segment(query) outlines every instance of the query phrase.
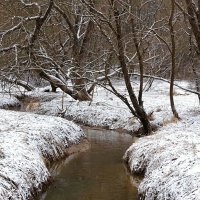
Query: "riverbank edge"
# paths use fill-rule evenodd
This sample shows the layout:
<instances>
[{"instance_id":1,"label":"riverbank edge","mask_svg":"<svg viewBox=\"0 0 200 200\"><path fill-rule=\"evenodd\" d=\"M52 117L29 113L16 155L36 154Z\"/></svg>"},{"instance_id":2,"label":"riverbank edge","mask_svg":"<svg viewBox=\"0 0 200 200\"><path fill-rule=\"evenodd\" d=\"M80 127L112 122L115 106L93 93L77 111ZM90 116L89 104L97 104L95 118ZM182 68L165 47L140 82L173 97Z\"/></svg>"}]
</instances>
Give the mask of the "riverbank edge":
<instances>
[{"instance_id":1,"label":"riverbank edge","mask_svg":"<svg viewBox=\"0 0 200 200\"><path fill-rule=\"evenodd\" d=\"M39 192L38 193L38 188L33 188L33 190L31 192L32 195L26 200L33 200L37 199L39 200L41 196L48 188L52 183L54 181L54 177L51 174L51 169L52 165L53 165L57 162L61 162L61 161L66 159L70 156L74 154L83 152L87 151L90 147L90 144L87 138L85 137L81 137L79 143L75 144L70 144L69 147L67 147L64 153L64 155L58 158L53 159L45 160L46 163L45 164L50 172L50 175L47 181L42 183L41 187Z\"/></svg>"},{"instance_id":2,"label":"riverbank edge","mask_svg":"<svg viewBox=\"0 0 200 200\"><path fill-rule=\"evenodd\" d=\"M156 198L160 199L161 197L163 200L166 198L163 196L168 196L165 200L171 200L171 195L174 195L175 199L179 196L179 191L178 186L174 193L173 188L169 189L163 193L159 194L159 192L154 185L150 186L147 181L151 181L153 185L154 183L153 179L148 179L148 176L146 172L149 171L148 173L153 173L153 170L148 171L150 164L142 165L135 170L131 169L133 161L129 162L132 155L126 157L126 151L123 157L124 164L128 171L132 179L133 184L138 188L138 195L139 199L150 200L152 200ZM168 133L166 132L171 131L171 127L175 127L175 132L179 132L182 131L182 124L187 123L188 117L186 114L186 118L179 121L173 121L168 123L170 124L165 124L161 122L156 123L152 123L153 129L153 133L148 136L140 137L141 129L131 131L121 128L114 129L110 129L109 126L92 126L79 121L75 123L77 123L82 127L86 127L90 129L105 130L118 131L116 132L125 133L137 137L140 141L144 140L145 145L145 140L149 140L149 138L152 138L152 145L146 149L152 150L153 143L159 143L159 139L155 139L157 135L163 135L164 141L167 142L169 138L165 137ZM146 160L154 160L152 159L155 155L155 153L151 153L150 155L142 157L142 155L140 159L135 159L135 164L138 160L138 163L142 162L147 163L149 162ZM173 149L166 149L166 154L169 155L169 163L173 163L174 158L176 161L176 158L170 157L170 153ZM175 136L172 142L176 141L178 146L179 138L183 136L187 136L188 131L186 131L186 134L181 132L181 136L177 137ZM164 168L166 164L162 164L158 166L160 169L158 173L163 173L162 168ZM169 178L169 182L174 180L172 179L174 178L167 174L165 175ZM190 143L189 137L182 143ZM151 190L152 195L150 199L147 195ZM137 139L130 147L135 144L138 145ZM179 165L175 166L177 172L179 170ZM182 187L186 190L190 191L191 189L186 188ZM168 185L166 181L164 187ZM196 185L195 180L192 184ZM158 147L162 148L162 144ZM185 160L190 159L189 156ZM156 183L156 177L154 177L155 181ZM142 190L140 188L142 184ZM188 129L190 126L188 124ZM136 163L134 167L137 165ZM190 123L193 124L193 122ZM127 150L128 151L129 147ZM186 199L189 200L191 199Z\"/></svg>"},{"instance_id":3,"label":"riverbank edge","mask_svg":"<svg viewBox=\"0 0 200 200\"><path fill-rule=\"evenodd\" d=\"M50 170L51 166L56 162L65 159L69 156L76 153L85 151L90 148L90 144L81 128L73 122L58 117L38 115L37 114L11 111L7 111L3 109L0 109L0 114L5 117L0 119L1 139L1 160L0 158L1 173L5 175L0 176L2 182L0 190L0 198L5 199L15 199L28 200L37 199L41 193L45 191L49 185L53 180Z\"/></svg>"}]
</instances>

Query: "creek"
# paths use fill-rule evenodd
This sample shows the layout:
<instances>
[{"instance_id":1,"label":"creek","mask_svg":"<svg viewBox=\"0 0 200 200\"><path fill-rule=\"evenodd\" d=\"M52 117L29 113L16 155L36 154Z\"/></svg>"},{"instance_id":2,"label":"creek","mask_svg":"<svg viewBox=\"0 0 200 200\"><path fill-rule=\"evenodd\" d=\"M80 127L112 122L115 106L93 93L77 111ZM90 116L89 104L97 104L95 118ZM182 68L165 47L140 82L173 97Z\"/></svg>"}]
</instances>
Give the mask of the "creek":
<instances>
[{"instance_id":1,"label":"creek","mask_svg":"<svg viewBox=\"0 0 200 200\"><path fill-rule=\"evenodd\" d=\"M61 163L57 163L51 170L53 176L55 180L48 189L42 196L41 200L134 200L138 199L136 186L132 183L132 179L122 160L123 155L128 147L132 144L134 139L129 135L115 132L113 131L84 129L91 144L91 148L85 152L80 153L69 156L68 158Z\"/></svg>"}]
</instances>

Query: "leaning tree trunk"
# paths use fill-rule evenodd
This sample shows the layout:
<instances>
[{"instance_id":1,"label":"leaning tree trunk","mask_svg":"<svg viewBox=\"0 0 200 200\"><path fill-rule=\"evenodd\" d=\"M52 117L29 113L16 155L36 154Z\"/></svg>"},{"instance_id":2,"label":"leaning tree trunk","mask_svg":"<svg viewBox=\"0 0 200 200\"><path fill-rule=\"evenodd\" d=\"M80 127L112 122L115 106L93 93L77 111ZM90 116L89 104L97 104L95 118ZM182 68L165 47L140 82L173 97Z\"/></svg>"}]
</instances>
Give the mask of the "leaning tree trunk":
<instances>
[{"instance_id":1,"label":"leaning tree trunk","mask_svg":"<svg viewBox=\"0 0 200 200\"><path fill-rule=\"evenodd\" d=\"M126 86L128 92L130 97L131 102L134 108L136 113L136 117L138 117L140 121L143 126L144 132L144 134L148 135L149 134L152 132L152 128L147 115L145 111L142 106L139 105L137 98L134 92L131 84L130 79L128 72L127 65L125 59L124 48L122 40L121 22L119 13L117 9L115 9L114 12L116 28L117 38L117 42L119 54L118 57L122 71ZM135 116L135 113L134 114Z\"/></svg>"}]
</instances>

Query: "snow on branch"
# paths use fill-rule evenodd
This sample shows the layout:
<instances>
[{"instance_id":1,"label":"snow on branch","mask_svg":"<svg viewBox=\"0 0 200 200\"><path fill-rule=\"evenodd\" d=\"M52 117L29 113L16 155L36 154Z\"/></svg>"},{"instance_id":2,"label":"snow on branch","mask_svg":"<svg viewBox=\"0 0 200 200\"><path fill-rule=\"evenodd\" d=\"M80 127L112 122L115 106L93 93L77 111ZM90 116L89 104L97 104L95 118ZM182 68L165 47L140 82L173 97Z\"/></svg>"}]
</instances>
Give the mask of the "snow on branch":
<instances>
[{"instance_id":1,"label":"snow on branch","mask_svg":"<svg viewBox=\"0 0 200 200\"><path fill-rule=\"evenodd\" d=\"M159 77L151 75L146 75L146 74L142 76L145 78L151 78L165 82L170 83L170 81L161 77ZM197 91L186 88L183 87L175 83L174 82L174 86L175 86L185 91L195 94L200 95L200 93ZM136 76L140 76L140 74L138 73L130 73L130 75Z\"/></svg>"},{"instance_id":2,"label":"snow on branch","mask_svg":"<svg viewBox=\"0 0 200 200\"><path fill-rule=\"evenodd\" d=\"M40 14L41 12L41 8L37 2L32 2L34 3L30 2L30 3L23 1L25 0L20 0L23 5L29 7L36 6L38 9Z\"/></svg>"},{"instance_id":3,"label":"snow on branch","mask_svg":"<svg viewBox=\"0 0 200 200\"><path fill-rule=\"evenodd\" d=\"M29 84L25 81L17 79L13 80L12 79L5 76L3 76L3 81L5 81L9 83L13 83L17 85L21 86L27 90L27 91L31 91L35 89L35 87L30 84Z\"/></svg>"}]
</instances>

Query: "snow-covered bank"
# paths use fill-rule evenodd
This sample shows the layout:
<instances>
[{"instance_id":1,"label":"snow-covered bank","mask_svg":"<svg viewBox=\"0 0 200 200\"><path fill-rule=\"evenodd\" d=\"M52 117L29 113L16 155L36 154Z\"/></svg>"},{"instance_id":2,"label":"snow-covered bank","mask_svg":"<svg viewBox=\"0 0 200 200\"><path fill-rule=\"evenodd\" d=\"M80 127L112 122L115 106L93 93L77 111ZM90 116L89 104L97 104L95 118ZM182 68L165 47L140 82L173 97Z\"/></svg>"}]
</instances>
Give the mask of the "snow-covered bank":
<instances>
[{"instance_id":1,"label":"snow-covered bank","mask_svg":"<svg viewBox=\"0 0 200 200\"><path fill-rule=\"evenodd\" d=\"M139 186L139 194L146 200L152 200L156 199L163 200L195 200L200 199L200 128L199 124L200 118L198 108L198 111L192 111L181 121L173 124L169 124L157 133L157 134L143 138L141 138L128 149L124 156L124 160L128 165L132 173L144 173L144 178Z\"/></svg>"},{"instance_id":2,"label":"snow-covered bank","mask_svg":"<svg viewBox=\"0 0 200 200\"><path fill-rule=\"evenodd\" d=\"M143 138L138 139L127 151L124 156L125 161L133 174L143 173L144 178L139 185L139 193L144 200L152 200L156 199L161 200L195 200L200 199L200 128L199 124L200 120L200 111L199 102L197 96L176 88L174 94L175 104L178 112L182 120L180 121L175 120L172 116L169 103L169 95L166 99L168 93L167 90L168 88L166 84L161 83L157 83L148 95L144 97L146 106L150 110L154 110L154 122L162 124L162 127L153 135ZM183 83L186 88L187 86L187 82Z\"/></svg>"},{"instance_id":3,"label":"snow-covered bank","mask_svg":"<svg viewBox=\"0 0 200 200\"><path fill-rule=\"evenodd\" d=\"M1 119L0 120L0 199L8 200L24 200L29 198L41 190L43 185L47 183L50 177L50 174L47 168L47 166L50 160L52 161L62 157L69 153L65 150L72 145L79 143L81 139L85 137L84 133L78 126L73 123L63 119L55 117L42 116L38 115L19 112L0 110Z\"/></svg>"},{"instance_id":4,"label":"snow-covered bank","mask_svg":"<svg viewBox=\"0 0 200 200\"><path fill-rule=\"evenodd\" d=\"M140 127L139 121L135 119L125 105L113 94L100 87L97 87L92 102L80 102L73 99L69 96L65 94L58 90L56 93L39 91L29 92L25 94L30 98L38 99L38 102L30 102L24 110L32 112L39 114L51 115L55 116L59 116L61 112L65 111L64 116L65 118L70 119L81 124L89 126L96 126L105 128L110 129L121 129L129 131L136 130ZM128 93L127 92L122 82L119 82L117 86L118 90L124 94Z\"/></svg>"}]
</instances>

